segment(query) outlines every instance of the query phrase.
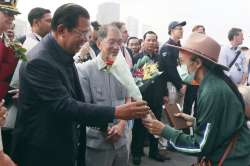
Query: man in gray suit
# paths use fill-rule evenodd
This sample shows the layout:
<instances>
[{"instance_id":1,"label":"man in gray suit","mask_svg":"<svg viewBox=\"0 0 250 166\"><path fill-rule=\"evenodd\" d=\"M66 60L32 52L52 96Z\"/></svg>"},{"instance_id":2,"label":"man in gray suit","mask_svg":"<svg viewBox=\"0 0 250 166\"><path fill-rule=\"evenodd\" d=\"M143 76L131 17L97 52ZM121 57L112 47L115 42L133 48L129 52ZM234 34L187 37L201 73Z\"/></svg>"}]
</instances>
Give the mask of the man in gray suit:
<instances>
[{"instance_id":1,"label":"man in gray suit","mask_svg":"<svg viewBox=\"0 0 250 166\"><path fill-rule=\"evenodd\" d=\"M85 63L77 65L77 67L80 81L83 92L85 95L85 101L89 103L99 104L114 107L125 103L125 100L128 95L128 90L109 70L111 67L120 50L122 43L122 37L121 33L117 27L110 25L103 25L98 32L98 39L100 42L99 47L101 51L97 58ZM86 162L86 166L128 166L128 151L127 147L128 139L128 126L127 121L116 119L112 122L106 124L107 128L103 130L100 128L95 128L91 127L87 128L87 135Z\"/></svg>"}]
</instances>

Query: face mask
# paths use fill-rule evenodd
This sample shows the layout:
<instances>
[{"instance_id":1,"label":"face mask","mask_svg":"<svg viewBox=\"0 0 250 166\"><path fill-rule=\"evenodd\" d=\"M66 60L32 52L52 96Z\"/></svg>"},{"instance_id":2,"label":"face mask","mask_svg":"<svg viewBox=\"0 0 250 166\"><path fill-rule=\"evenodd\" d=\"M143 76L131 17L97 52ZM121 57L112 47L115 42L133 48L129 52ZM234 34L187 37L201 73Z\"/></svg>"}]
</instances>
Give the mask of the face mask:
<instances>
[{"instance_id":1,"label":"face mask","mask_svg":"<svg viewBox=\"0 0 250 166\"><path fill-rule=\"evenodd\" d=\"M181 66L180 64L177 68L177 70L183 82L190 84L192 84L193 79L194 81L195 76L195 72L189 73L187 67L187 65L183 64Z\"/></svg>"}]
</instances>

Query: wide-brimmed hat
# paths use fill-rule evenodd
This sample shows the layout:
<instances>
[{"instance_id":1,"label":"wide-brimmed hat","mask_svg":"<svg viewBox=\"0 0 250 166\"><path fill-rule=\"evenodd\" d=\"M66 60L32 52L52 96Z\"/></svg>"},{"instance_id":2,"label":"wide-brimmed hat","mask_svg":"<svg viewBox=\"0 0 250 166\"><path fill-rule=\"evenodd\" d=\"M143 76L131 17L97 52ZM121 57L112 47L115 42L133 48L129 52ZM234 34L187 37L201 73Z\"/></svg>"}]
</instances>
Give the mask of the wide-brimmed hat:
<instances>
[{"instance_id":1,"label":"wide-brimmed hat","mask_svg":"<svg viewBox=\"0 0 250 166\"><path fill-rule=\"evenodd\" d=\"M7 11L13 14L14 15L19 14L21 13L17 10L16 6L17 4L17 0L0 0L0 12L1 10L3 11Z\"/></svg>"},{"instance_id":2,"label":"wide-brimmed hat","mask_svg":"<svg viewBox=\"0 0 250 166\"><path fill-rule=\"evenodd\" d=\"M177 48L180 50L183 50L201 57L202 58L209 61L216 65L220 68L224 70L229 70L229 68L223 65L219 64L218 65L218 60L220 52L221 47L215 40L210 37L206 35L195 32L191 34L183 45L182 47L172 45L168 44L166 45Z\"/></svg>"}]
</instances>

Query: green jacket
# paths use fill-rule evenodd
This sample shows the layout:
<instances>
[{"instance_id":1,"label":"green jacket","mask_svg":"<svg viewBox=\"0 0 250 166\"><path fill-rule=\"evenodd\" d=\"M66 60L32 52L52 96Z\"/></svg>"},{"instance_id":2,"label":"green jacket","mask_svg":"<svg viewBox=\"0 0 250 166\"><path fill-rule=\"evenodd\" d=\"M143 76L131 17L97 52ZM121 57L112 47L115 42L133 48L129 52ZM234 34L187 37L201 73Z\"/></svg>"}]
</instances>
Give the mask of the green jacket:
<instances>
[{"instance_id":1,"label":"green jacket","mask_svg":"<svg viewBox=\"0 0 250 166\"><path fill-rule=\"evenodd\" d=\"M177 151L200 157L205 156L213 162L213 165L216 165L223 154L231 139L234 133L239 130L240 135L233 150L224 162L223 166L250 166L250 130L247 128L245 116L242 105L234 93L226 83L221 79L209 72L208 72L205 77L200 86L197 101L197 116L196 118L197 124L193 135L188 135L167 125L162 132L162 136L169 140L171 144Z\"/></svg>"}]
</instances>

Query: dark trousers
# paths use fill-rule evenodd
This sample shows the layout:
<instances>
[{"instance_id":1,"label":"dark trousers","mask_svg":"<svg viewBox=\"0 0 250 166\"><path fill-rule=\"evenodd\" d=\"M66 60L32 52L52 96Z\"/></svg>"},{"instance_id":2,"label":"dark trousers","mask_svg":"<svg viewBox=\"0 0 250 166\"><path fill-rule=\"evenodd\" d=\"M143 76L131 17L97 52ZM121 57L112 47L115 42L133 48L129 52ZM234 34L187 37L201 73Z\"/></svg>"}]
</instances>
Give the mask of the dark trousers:
<instances>
[{"instance_id":1,"label":"dark trousers","mask_svg":"<svg viewBox=\"0 0 250 166\"><path fill-rule=\"evenodd\" d=\"M2 132L3 148L5 153L9 155L10 155L12 146L12 135L13 129L10 129L2 128Z\"/></svg>"},{"instance_id":2,"label":"dark trousers","mask_svg":"<svg viewBox=\"0 0 250 166\"><path fill-rule=\"evenodd\" d=\"M190 115L192 110L192 106L195 101L194 110L194 117L196 114L196 104L197 94L199 86L189 85L187 85L187 89L184 100L183 112Z\"/></svg>"},{"instance_id":3,"label":"dark trousers","mask_svg":"<svg viewBox=\"0 0 250 166\"><path fill-rule=\"evenodd\" d=\"M19 166L78 166L71 160L70 156L60 156L53 152L47 149L48 150L43 150L39 148L35 147L31 145L21 144L23 145L19 145L18 149L16 149L13 159L17 164Z\"/></svg>"},{"instance_id":4,"label":"dark trousers","mask_svg":"<svg viewBox=\"0 0 250 166\"><path fill-rule=\"evenodd\" d=\"M155 155L159 152L158 147L158 139L156 139L153 135L148 133L147 129L144 127L141 119L135 119L134 121L134 125L132 131L132 135L131 152L133 156L136 156L141 157L143 152L144 145L144 141L147 136L149 139L149 155ZM157 119L160 120L161 116L162 108L157 108L159 109L152 109Z\"/></svg>"},{"instance_id":5,"label":"dark trousers","mask_svg":"<svg viewBox=\"0 0 250 166\"><path fill-rule=\"evenodd\" d=\"M187 85L187 88L184 100L183 111L185 113L189 115L191 115L192 107L192 106L195 101L194 108L194 117L196 117L196 106L197 94L199 86ZM183 129L183 132L187 134L191 133L190 132L190 130L188 127L187 129Z\"/></svg>"}]
</instances>

